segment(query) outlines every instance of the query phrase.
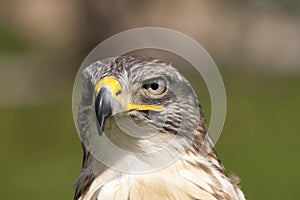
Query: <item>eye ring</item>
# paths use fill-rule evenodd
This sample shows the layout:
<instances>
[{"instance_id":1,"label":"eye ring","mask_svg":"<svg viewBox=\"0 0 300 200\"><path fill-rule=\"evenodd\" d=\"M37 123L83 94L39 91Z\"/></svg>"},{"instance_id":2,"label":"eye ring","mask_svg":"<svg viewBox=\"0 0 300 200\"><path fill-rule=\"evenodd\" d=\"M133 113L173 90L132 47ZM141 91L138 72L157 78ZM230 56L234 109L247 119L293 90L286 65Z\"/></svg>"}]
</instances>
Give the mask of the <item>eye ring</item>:
<instances>
[{"instance_id":1,"label":"eye ring","mask_svg":"<svg viewBox=\"0 0 300 200\"><path fill-rule=\"evenodd\" d=\"M152 78L145 81L144 82L142 87L145 92L149 95L151 96L160 97L164 95L167 91L168 87L167 86L167 81L164 79L160 77L156 77L158 78Z\"/></svg>"}]
</instances>

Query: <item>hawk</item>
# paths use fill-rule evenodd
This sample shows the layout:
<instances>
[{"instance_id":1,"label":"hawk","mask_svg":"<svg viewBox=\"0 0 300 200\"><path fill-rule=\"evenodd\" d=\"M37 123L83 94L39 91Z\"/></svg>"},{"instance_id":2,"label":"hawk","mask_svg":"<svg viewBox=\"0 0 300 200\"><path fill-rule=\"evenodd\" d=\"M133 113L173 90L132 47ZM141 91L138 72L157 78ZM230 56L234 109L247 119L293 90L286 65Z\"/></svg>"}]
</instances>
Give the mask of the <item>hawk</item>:
<instances>
[{"instance_id":1,"label":"hawk","mask_svg":"<svg viewBox=\"0 0 300 200\"><path fill-rule=\"evenodd\" d=\"M79 200L108 200L112 199L119 200L155 200L159 199L170 200L188 200L203 199L207 200L226 199L233 199L240 200L245 199L244 195L239 186L239 178L235 176L227 176L225 170L216 153L208 134L206 125L201 107L192 88L186 79L174 68L170 65L156 58L126 55L107 59L95 62L82 71L83 85L82 96L78 111L77 123L83 145L83 160L81 172L75 183L76 189L74 199ZM115 155L106 155L106 150L97 149L104 134L113 144L126 151L145 156L140 158L136 156L135 159L148 166L154 166L158 169L143 173L130 173L130 171L115 169L114 164L110 166L100 161L104 156L111 157ZM127 131L122 131L115 121L118 116L124 119L129 119L140 128L129 125ZM139 168L140 162L126 162L123 158L125 164L131 169ZM160 167L156 167L169 158L174 158L172 162ZM151 158L151 153L163 151L165 153ZM149 130L149 126L154 128ZM116 164L120 160L115 160Z\"/></svg>"}]
</instances>

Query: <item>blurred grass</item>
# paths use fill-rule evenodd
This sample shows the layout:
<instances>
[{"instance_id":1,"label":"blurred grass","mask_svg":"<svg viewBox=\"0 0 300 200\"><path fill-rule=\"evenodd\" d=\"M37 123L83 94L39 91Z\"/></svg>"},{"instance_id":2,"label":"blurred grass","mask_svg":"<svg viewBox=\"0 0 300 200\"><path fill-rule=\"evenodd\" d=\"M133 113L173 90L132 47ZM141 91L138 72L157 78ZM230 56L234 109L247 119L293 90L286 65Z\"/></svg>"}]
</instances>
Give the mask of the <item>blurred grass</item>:
<instances>
[{"instance_id":1,"label":"blurred grass","mask_svg":"<svg viewBox=\"0 0 300 200\"><path fill-rule=\"evenodd\" d=\"M221 159L229 171L232 170L242 178L242 183L243 189L249 199L300 199L300 195L297 191L300 176L297 172L300 165L300 160L298 155L299 147L299 117L300 109L299 105L300 99L299 87L300 83L300 79L295 77L271 77L267 75L250 75L232 73L224 77L228 96L228 106L226 122L223 132L217 144L217 149Z\"/></svg>"},{"instance_id":2,"label":"blurred grass","mask_svg":"<svg viewBox=\"0 0 300 200\"><path fill-rule=\"evenodd\" d=\"M16 106L2 107L0 120L1 124L0 130L2 138L0 144L2 163L0 169L2 173L1 177L6 181L1 181L2 199L71 199L73 194L73 183L80 169L81 157L81 152L79 139L75 130L71 110L71 97L58 102L35 106Z\"/></svg>"},{"instance_id":3,"label":"blurred grass","mask_svg":"<svg viewBox=\"0 0 300 200\"><path fill-rule=\"evenodd\" d=\"M14 30L12 30L8 27L6 25L0 24L0 55L15 54L19 54L24 53L28 51L32 48L31 44L23 37L21 33L19 34Z\"/></svg>"},{"instance_id":4,"label":"blurred grass","mask_svg":"<svg viewBox=\"0 0 300 200\"><path fill-rule=\"evenodd\" d=\"M300 99L299 87L300 79L295 77L286 78L242 74L230 71L224 71L223 75L228 97L228 105L226 123L222 134L216 146L219 155L229 173L233 172L241 177L243 189L249 199L299 199L298 184L300 176L298 172L300 161L298 154L300 138L298 124L300 109L299 105ZM73 122L71 106L71 87L65 95L57 97L57 101L47 102L37 105L1 105L0 110L1 133L0 148L2 162L0 166L2 180L0 184L1 190L1 199L71 199L73 195L73 183L79 173L81 162L81 146Z\"/></svg>"}]
</instances>

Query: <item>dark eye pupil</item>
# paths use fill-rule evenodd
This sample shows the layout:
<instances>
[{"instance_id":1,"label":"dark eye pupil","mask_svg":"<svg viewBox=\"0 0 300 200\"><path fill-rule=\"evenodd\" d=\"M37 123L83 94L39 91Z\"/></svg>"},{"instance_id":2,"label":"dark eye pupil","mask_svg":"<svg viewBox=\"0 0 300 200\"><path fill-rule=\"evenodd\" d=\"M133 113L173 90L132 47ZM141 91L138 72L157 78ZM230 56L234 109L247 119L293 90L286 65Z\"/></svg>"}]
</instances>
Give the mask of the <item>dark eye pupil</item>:
<instances>
[{"instance_id":1,"label":"dark eye pupil","mask_svg":"<svg viewBox=\"0 0 300 200\"><path fill-rule=\"evenodd\" d=\"M159 84L157 83L151 83L151 86L150 86L152 90L157 90L159 88Z\"/></svg>"}]
</instances>

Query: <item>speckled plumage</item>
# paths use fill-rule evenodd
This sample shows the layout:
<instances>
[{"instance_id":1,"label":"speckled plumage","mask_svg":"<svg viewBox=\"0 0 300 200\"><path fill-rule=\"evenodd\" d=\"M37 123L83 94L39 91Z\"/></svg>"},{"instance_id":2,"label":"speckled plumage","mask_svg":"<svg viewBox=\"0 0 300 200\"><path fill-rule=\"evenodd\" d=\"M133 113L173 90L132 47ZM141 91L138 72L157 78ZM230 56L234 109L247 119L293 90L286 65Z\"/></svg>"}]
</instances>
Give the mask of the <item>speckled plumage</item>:
<instances>
[{"instance_id":1,"label":"speckled plumage","mask_svg":"<svg viewBox=\"0 0 300 200\"><path fill-rule=\"evenodd\" d=\"M210 199L232 199L241 200L245 198L238 185L239 181L237 177L228 177L216 153L210 140L203 139L207 136L207 129L202 112L194 92L188 82L170 65L156 59L134 56L123 56L94 63L83 71L84 80L83 89L83 95L78 114L78 125L83 143L84 151L82 169L75 184L76 190L74 199L87 200L105 199L126 200L152 200L160 199L171 200ZM154 172L142 174L133 174L118 171L104 165L95 158L85 147L96 134L96 130L92 128L96 124L92 109L83 109L94 104L95 85L103 78L108 76L116 78L122 84L123 92L130 96L130 101L140 104L156 104L165 106L166 110L149 117L148 112L131 111L130 115L137 123L146 121L154 126L161 127L160 134L146 140L135 139L122 135L113 128L115 125L111 119L107 121L108 127L106 131L118 146L134 152L148 153L156 149L175 137L177 144L171 147L171 151L177 151L187 141L191 141L190 147L184 151L180 158L170 165ZM163 76L169 81L170 92L160 98L149 98L138 91L139 83L145 79L154 76ZM168 115L167 121L160 125L162 115L166 115L165 111ZM179 93L183 97L178 97Z\"/></svg>"}]
</instances>

